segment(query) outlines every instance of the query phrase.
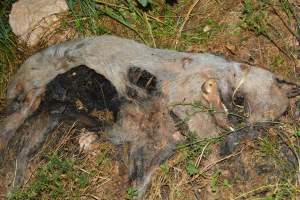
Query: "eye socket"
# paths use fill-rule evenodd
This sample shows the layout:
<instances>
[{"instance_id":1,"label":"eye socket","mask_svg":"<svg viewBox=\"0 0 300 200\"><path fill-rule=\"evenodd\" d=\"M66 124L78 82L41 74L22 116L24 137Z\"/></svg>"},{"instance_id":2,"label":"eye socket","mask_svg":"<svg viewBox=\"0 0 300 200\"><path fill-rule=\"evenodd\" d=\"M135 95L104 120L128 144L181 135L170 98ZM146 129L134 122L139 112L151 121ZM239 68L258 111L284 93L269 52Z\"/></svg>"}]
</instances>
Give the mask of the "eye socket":
<instances>
[{"instance_id":1,"label":"eye socket","mask_svg":"<svg viewBox=\"0 0 300 200\"><path fill-rule=\"evenodd\" d=\"M236 105L240 107L243 107L245 103L245 99L244 96L240 95L236 95L235 97L234 95L233 101L234 105Z\"/></svg>"},{"instance_id":2,"label":"eye socket","mask_svg":"<svg viewBox=\"0 0 300 200\"><path fill-rule=\"evenodd\" d=\"M135 66L131 67L130 67L128 71L128 78L130 82L139 87L144 89L149 93L155 92L157 83L157 78L152 74L149 72L138 67L133 67Z\"/></svg>"}]
</instances>

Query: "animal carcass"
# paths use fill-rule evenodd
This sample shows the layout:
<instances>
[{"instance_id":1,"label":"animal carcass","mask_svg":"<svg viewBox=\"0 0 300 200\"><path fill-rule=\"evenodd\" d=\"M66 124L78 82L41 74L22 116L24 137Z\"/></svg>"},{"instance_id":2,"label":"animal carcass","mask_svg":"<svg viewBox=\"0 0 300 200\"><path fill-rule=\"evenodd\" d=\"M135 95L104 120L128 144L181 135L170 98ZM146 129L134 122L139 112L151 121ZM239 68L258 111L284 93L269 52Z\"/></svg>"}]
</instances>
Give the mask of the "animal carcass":
<instances>
[{"instance_id":1,"label":"animal carcass","mask_svg":"<svg viewBox=\"0 0 300 200\"><path fill-rule=\"evenodd\" d=\"M17 179L20 184L29 159L44 141L46 136L59 122L67 117L71 117L84 121L86 126L92 129L103 127L108 133L108 138L115 144L127 142L131 143L129 176L137 184L140 196L142 195L155 168L173 154L176 144L184 140L183 131L178 129L177 122L184 121L186 125L186 132L192 132L201 138L214 136L218 135L220 128L234 130L227 117L227 109L232 109L234 99L238 97L243 99L243 104L248 116L246 120L250 124L258 122L276 119L285 111L289 103L287 95L282 86L287 84L281 81L269 71L242 63L232 62L211 54L188 53L151 48L133 41L112 36L102 36L76 40L53 46L35 54L25 61L11 81L7 91L10 113L3 121L0 126L0 157L4 157L6 147L14 136L27 130L26 134L30 136L16 156L22 163L17 170ZM115 113L115 124L104 124L90 117L92 110L104 108L98 95L104 89L106 106ZM90 105L83 111L75 111L74 105L75 96ZM214 111L193 113L190 103L199 102L206 108ZM83 78L87 87L80 87L76 82ZM26 128L25 124L35 127L34 130Z\"/></svg>"}]
</instances>

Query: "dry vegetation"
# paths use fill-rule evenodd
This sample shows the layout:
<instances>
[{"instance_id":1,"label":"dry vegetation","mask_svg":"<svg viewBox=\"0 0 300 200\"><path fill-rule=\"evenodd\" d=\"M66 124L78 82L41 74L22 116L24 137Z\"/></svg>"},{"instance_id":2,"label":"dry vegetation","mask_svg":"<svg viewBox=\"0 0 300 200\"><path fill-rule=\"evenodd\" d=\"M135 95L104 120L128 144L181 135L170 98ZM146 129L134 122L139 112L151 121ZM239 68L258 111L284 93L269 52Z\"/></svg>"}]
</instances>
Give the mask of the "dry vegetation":
<instances>
[{"instance_id":1,"label":"dry vegetation","mask_svg":"<svg viewBox=\"0 0 300 200\"><path fill-rule=\"evenodd\" d=\"M300 66L300 0L180 0L172 6L161 0L152 0L152 4L143 7L133 0L67 0L71 11L60 16L62 22L55 31L70 31L69 38L105 34L113 34L143 42L152 47L173 49L192 52L210 52L221 55L227 58L260 66L290 80L299 82ZM222 138L199 141L192 137L187 139L187 145L178 148L178 153L167 162L161 166L154 177L146 199L262 199L266 200L279 199L297 199L300 195L299 176L299 152L300 126L298 121L294 119L294 108L292 103L288 115L282 118L280 123L273 124L265 128L265 134L254 141L246 141L232 154L226 157L216 158ZM100 142L91 153L87 155L78 153L78 130L75 123L70 125L64 124L58 128L32 162L32 173L24 187L12 194L9 199L133 199L137 191L128 185L126 178L126 165L117 165L120 157L127 158L118 154L115 147L105 142ZM3 108L5 96L5 88L10 76L29 55L47 46L46 41L55 34L50 34L41 39L41 45L30 49L17 42L7 23L7 16L13 0L5 0L0 3L0 31L0 94ZM297 158L291 162L283 151L289 151ZM242 162L250 164L245 167ZM252 173L256 168L256 174Z\"/></svg>"}]
</instances>

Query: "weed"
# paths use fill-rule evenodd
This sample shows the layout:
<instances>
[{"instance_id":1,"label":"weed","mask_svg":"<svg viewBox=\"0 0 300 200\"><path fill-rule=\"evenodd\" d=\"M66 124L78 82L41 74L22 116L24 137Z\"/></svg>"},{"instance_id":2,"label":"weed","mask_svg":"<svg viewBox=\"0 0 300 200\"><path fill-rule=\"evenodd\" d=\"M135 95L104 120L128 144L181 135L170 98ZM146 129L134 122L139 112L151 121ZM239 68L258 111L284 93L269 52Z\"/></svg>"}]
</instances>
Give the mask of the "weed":
<instances>
[{"instance_id":1,"label":"weed","mask_svg":"<svg viewBox=\"0 0 300 200\"><path fill-rule=\"evenodd\" d=\"M70 12L73 19L71 20L65 20L63 24L65 25L69 24L70 27L74 27L76 30L84 35L100 35L104 34L108 32L104 27L100 25L99 17L101 17L101 13L97 10L96 6L96 2L92 0L68 0L67 3L69 7L71 12Z\"/></svg>"},{"instance_id":2,"label":"weed","mask_svg":"<svg viewBox=\"0 0 300 200\"><path fill-rule=\"evenodd\" d=\"M271 64L271 69L275 71L275 70L279 68L284 64L284 60L280 55L276 55L273 60Z\"/></svg>"},{"instance_id":3,"label":"weed","mask_svg":"<svg viewBox=\"0 0 300 200\"><path fill-rule=\"evenodd\" d=\"M275 141L270 140L268 137L266 137L261 139L259 144L260 150L261 153L265 156L272 155L270 156L277 155L279 154L278 149L278 143Z\"/></svg>"},{"instance_id":4,"label":"weed","mask_svg":"<svg viewBox=\"0 0 300 200\"><path fill-rule=\"evenodd\" d=\"M228 179L224 179L223 182L223 186L228 188L232 187L232 185L229 181Z\"/></svg>"},{"instance_id":5,"label":"weed","mask_svg":"<svg viewBox=\"0 0 300 200\"><path fill-rule=\"evenodd\" d=\"M287 182L283 183L281 183L266 185L259 187L240 195L234 198L234 200L241 199L247 197L248 197L252 194L258 193L260 191L264 191L268 190L271 191L272 195L268 195L268 196L261 198L257 198L260 199L265 199L269 200L270 199L278 200L295 199L292 197L297 197L297 195L299 195L300 190L294 186Z\"/></svg>"},{"instance_id":6,"label":"weed","mask_svg":"<svg viewBox=\"0 0 300 200\"><path fill-rule=\"evenodd\" d=\"M198 168L193 162L189 161L188 161L186 165L186 169L187 173L191 176L197 174L199 170Z\"/></svg>"},{"instance_id":7,"label":"weed","mask_svg":"<svg viewBox=\"0 0 300 200\"><path fill-rule=\"evenodd\" d=\"M71 190L66 184L69 184L75 186L77 185L80 188L86 188L89 184L89 178L87 174L77 171L74 167L75 161L70 159L62 159L57 155L53 155L48 158L48 162L42 166L36 171L34 179L28 187L18 189L9 195L8 199L15 200L27 199L26 200L41 198L44 199L50 198L51 199L76 197L77 193Z\"/></svg>"},{"instance_id":8,"label":"weed","mask_svg":"<svg viewBox=\"0 0 300 200\"><path fill-rule=\"evenodd\" d=\"M298 137L300 137L300 130L296 130L298 131L295 131L295 135Z\"/></svg>"},{"instance_id":9,"label":"weed","mask_svg":"<svg viewBox=\"0 0 300 200\"><path fill-rule=\"evenodd\" d=\"M188 32L188 31L183 33L182 36L183 41L181 41L187 44L185 45L190 45L194 43L201 44L202 44L210 40L215 36L222 30L225 29L225 25L221 24L220 24L213 19L212 18L208 18L203 25L196 29L196 33L194 32Z\"/></svg>"},{"instance_id":10,"label":"weed","mask_svg":"<svg viewBox=\"0 0 300 200\"><path fill-rule=\"evenodd\" d=\"M280 28L274 26L272 21L270 19L270 15L275 15L289 34L293 36L296 40L300 41L299 35L297 33L297 29L295 32L293 26L289 25L290 24L299 24L299 20L290 4L288 0L281 1L277 2L281 5L281 10L278 9L275 1L267 0L258 0L255 5L253 0L245 0L243 8L243 22L242 27L249 30L254 32L257 36L263 36L267 39L284 55L291 60L294 58L290 54L289 49L290 44L285 43L285 41L282 41L283 36L282 33L283 32ZM281 15L282 11L286 13L286 18ZM287 21L292 21L290 20L294 18L293 23L287 23ZM280 40L283 42L278 42Z\"/></svg>"},{"instance_id":11,"label":"weed","mask_svg":"<svg viewBox=\"0 0 300 200\"><path fill-rule=\"evenodd\" d=\"M160 168L162 172L166 175L168 174L170 169L167 163L163 163L165 164L160 165Z\"/></svg>"},{"instance_id":12,"label":"weed","mask_svg":"<svg viewBox=\"0 0 300 200\"><path fill-rule=\"evenodd\" d=\"M109 161L110 161L109 155L109 151L111 151L112 150L109 145L105 144L107 143L102 143L104 144L101 144L99 148L99 152L96 156L96 164L99 165L97 166L102 165L108 162Z\"/></svg>"},{"instance_id":13,"label":"weed","mask_svg":"<svg viewBox=\"0 0 300 200\"><path fill-rule=\"evenodd\" d=\"M82 175L78 175L78 176L75 180L79 185L80 188L86 188L89 184L89 176L86 174L80 174Z\"/></svg>"},{"instance_id":14,"label":"weed","mask_svg":"<svg viewBox=\"0 0 300 200\"><path fill-rule=\"evenodd\" d=\"M260 6L255 6L252 0L245 0L243 9L244 19L243 17L244 24L243 28L247 28L252 31L253 31L258 35L267 35L267 34L266 13L263 6L259 7Z\"/></svg>"},{"instance_id":15,"label":"weed","mask_svg":"<svg viewBox=\"0 0 300 200\"><path fill-rule=\"evenodd\" d=\"M278 174L278 185L276 185L276 189L273 190L273 195L271 196L275 199L283 200L284 199L288 199L294 196L299 192L291 183L294 178L296 178L292 175L295 174L295 163L289 161L289 155L282 154L282 151L285 151L282 146L283 145L279 145L279 141L274 139L270 139L269 137L265 137L260 140L259 145L259 150L262 154L263 156L267 156L272 157L274 162L276 166L280 168L280 174Z\"/></svg>"},{"instance_id":16,"label":"weed","mask_svg":"<svg viewBox=\"0 0 300 200\"><path fill-rule=\"evenodd\" d=\"M103 152L99 152L101 153L97 154L96 161L97 165L101 165L102 164L108 159L107 154L109 152L105 151Z\"/></svg>"},{"instance_id":17,"label":"weed","mask_svg":"<svg viewBox=\"0 0 300 200\"><path fill-rule=\"evenodd\" d=\"M15 63L19 60L17 55L20 53L19 48L17 45L16 39L8 23L8 16L11 5L16 1L12 0L5 0L0 2L0 95L1 101L4 97L4 95L6 87L10 74L14 71L15 67Z\"/></svg>"},{"instance_id":18,"label":"weed","mask_svg":"<svg viewBox=\"0 0 300 200\"><path fill-rule=\"evenodd\" d=\"M221 174L221 172L220 171L216 171L212 176L211 180L211 184L210 184L212 192L216 192L217 190L218 180Z\"/></svg>"},{"instance_id":19,"label":"weed","mask_svg":"<svg viewBox=\"0 0 300 200\"><path fill-rule=\"evenodd\" d=\"M175 35L174 32L176 31L177 21L170 9L164 9L163 12L164 16L161 21L153 20L150 21L154 38L156 39L162 48L165 47L170 47L170 44L166 41L168 41L171 39L175 39Z\"/></svg>"},{"instance_id":20,"label":"weed","mask_svg":"<svg viewBox=\"0 0 300 200\"><path fill-rule=\"evenodd\" d=\"M127 189L127 199L135 199L133 198L137 197L138 193L138 190L135 188L131 187Z\"/></svg>"}]
</instances>

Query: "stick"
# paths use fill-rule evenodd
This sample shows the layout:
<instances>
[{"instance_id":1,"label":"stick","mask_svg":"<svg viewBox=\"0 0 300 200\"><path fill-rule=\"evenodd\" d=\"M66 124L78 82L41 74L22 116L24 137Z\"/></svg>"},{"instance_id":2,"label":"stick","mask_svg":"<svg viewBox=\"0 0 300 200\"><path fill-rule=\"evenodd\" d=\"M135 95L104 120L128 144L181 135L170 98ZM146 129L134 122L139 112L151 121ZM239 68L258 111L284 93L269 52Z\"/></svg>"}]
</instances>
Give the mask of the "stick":
<instances>
[{"instance_id":1,"label":"stick","mask_svg":"<svg viewBox=\"0 0 300 200\"><path fill-rule=\"evenodd\" d=\"M190 17L190 15L192 11L197 4L200 0L195 0L193 4L190 7L181 26L179 29L175 42L175 48L176 50L179 39L181 36L182 30L183 30L185 25L189 19Z\"/></svg>"}]
</instances>

